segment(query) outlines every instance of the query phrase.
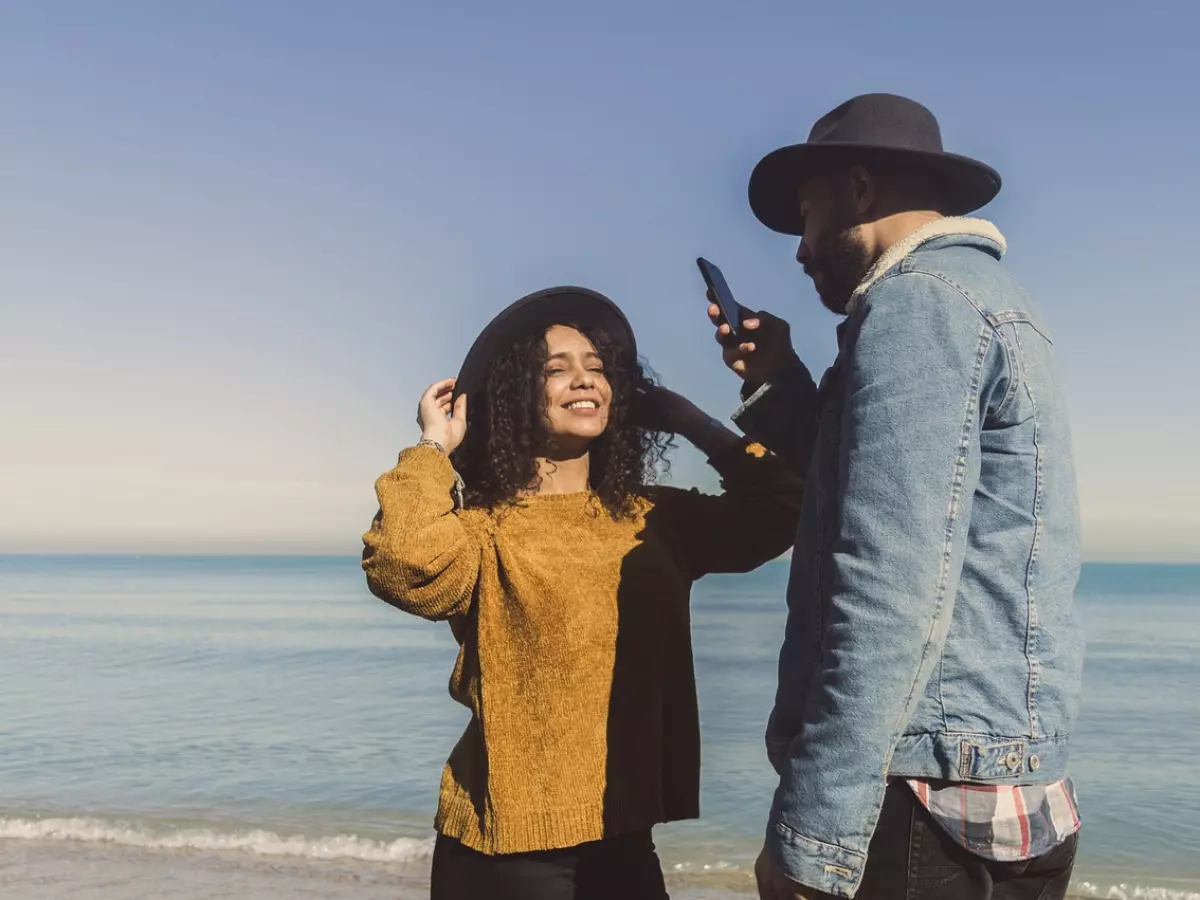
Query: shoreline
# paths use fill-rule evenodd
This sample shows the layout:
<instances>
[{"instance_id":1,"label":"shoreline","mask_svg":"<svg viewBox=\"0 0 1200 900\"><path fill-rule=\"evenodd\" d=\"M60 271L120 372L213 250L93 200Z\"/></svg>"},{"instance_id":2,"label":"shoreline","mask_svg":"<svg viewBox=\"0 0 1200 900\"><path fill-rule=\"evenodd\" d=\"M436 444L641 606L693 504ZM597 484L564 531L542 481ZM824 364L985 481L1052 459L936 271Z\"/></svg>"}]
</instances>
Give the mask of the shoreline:
<instances>
[{"instance_id":1,"label":"shoreline","mask_svg":"<svg viewBox=\"0 0 1200 900\"><path fill-rule=\"evenodd\" d=\"M307 838L270 832L228 833L194 830L188 833L165 833L152 840L148 832L100 830L93 826L66 829L56 825L20 834L12 819L0 819L0 895L13 900L128 900L211 900L244 896L273 900L308 898L327 900L416 900L427 897L431 839L399 838L392 845L347 835ZM1200 900L1200 876L1160 874L1153 878L1133 879L1116 872L1092 873L1079 871L1068 897L1113 900ZM665 880L673 900L731 900L756 896L751 867L725 863L678 868L668 841L664 862Z\"/></svg>"},{"instance_id":2,"label":"shoreline","mask_svg":"<svg viewBox=\"0 0 1200 900\"><path fill-rule=\"evenodd\" d=\"M5 746L5 794L0 800L0 895L43 900L50 894L108 900L239 897L340 897L349 883L392 897L428 895L425 870L438 781L447 750L461 734L466 712L446 698L446 676L457 649L448 629L409 619L366 596L352 560L59 560L0 560L0 667L6 686L0 705L12 736ZM1172 746L1200 741L1200 717L1191 701L1200 665L1200 573L1151 566L1088 568L1079 585L1080 616L1091 637L1085 680L1089 699L1080 720L1072 769L1084 791L1085 836L1077 863L1077 897L1200 900L1200 826L1193 813L1200 801L1200 781ZM785 567L765 567L756 574L701 581L693 599L693 638L704 735L700 819L655 828L655 842L676 898L753 896L752 870L776 780L764 757L760 732L774 692ZM1122 724L1122 741L1112 742L1112 722Z\"/></svg>"}]
</instances>

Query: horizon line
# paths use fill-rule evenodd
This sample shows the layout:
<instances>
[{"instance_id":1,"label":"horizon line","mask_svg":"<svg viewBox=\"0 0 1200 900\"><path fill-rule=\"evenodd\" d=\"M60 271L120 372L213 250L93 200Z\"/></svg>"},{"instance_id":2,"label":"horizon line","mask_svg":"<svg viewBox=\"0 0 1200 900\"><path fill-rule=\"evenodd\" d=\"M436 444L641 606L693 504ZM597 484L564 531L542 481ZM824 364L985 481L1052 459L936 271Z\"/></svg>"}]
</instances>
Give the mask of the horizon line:
<instances>
[{"instance_id":1,"label":"horizon line","mask_svg":"<svg viewBox=\"0 0 1200 900\"><path fill-rule=\"evenodd\" d=\"M93 551L71 552L12 552L0 550L0 559L164 559L193 560L208 559L282 560L286 559L361 560L361 554L339 553L283 552L199 552L129 551L113 552ZM1200 566L1200 557L1192 559L1162 559L1112 558L1084 558L1081 565L1113 565ZM790 553L786 553L762 565L771 565L790 561Z\"/></svg>"}]
</instances>

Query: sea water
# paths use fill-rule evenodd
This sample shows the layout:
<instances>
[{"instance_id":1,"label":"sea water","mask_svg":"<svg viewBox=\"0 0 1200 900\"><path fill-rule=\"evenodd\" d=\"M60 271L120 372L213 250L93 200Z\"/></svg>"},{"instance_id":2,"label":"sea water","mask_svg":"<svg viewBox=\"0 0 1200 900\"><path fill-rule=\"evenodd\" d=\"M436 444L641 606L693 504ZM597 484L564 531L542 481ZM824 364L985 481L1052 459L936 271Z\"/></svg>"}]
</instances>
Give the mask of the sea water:
<instances>
[{"instance_id":1,"label":"sea water","mask_svg":"<svg viewBox=\"0 0 1200 900\"><path fill-rule=\"evenodd\" d=\"M343 897L426 897L432 821L441 767L467 716L446 694L456 648L447 628L404 615L368 595L355 558L0 557L0 896L7 898L92 898ZM1083 896L1200 899L1200 776L1194 766L1200 739L1200 566L1088 565L1079 588L1079 608L1088 636L1084 710L1073 746L1073 765L1085 824L1073 892ZM761 842L774 782L760 739L774 690L774 667L784 621L785 565L776 562L748 576L704 578L694 589L694 638L703 730L702 820L660 827L655 834L675 898L739 897L752 889L751 865Z\"/></svg>"}]
</instances>

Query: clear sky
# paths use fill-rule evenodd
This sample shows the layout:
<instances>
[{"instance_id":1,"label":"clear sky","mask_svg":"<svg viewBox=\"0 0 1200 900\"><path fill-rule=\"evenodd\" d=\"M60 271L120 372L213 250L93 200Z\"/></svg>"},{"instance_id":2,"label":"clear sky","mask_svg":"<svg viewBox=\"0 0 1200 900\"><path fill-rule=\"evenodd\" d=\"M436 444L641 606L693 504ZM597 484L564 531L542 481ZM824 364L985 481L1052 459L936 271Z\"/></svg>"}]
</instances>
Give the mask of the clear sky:
<instances>
[{"instance_id":1,"label":"clear sky","mask_svg":"<svg viewBox=\"0 0 1200 900\"><path fill-rule=\"evenodd\" d=\"M1009 263L1041 303L1055 333L1072 407L1089 558L1200 559L1196 231L1200 6L1192 2L1084 3L523 2L74 2L0 2L0 552L356 552L375 505L371 482L415 436L415 401L425 384L455 372L467 346L492 313L528 291L565 282L605 291L628 311L644 353L666 382L722 417L735 406L736 382L715 356L694 257L717 260L744 304L771 309L792 321L798 350L817 373L833 358L834 327L793 258L795 242L759 227L745 203L746 176L763 152L805 138L813 120L856 92L887 91L915 96L939 114L948 148L990 161L1007 179L1002 196L985 211L1009 237ZM674 480L713 485L700 458L679 454Z\"/></svg>"}]
</instances>

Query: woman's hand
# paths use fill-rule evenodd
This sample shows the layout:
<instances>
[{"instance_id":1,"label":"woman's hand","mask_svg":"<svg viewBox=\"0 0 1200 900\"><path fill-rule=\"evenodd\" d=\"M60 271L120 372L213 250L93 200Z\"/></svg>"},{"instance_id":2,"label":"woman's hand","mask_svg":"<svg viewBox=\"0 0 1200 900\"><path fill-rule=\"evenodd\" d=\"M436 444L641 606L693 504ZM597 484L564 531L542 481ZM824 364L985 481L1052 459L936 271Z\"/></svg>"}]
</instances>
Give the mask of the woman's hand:
<instances>
[{"instance_id":1,"label":"woman's hand","mask_svg":"<svg viewBox=\"0 0 1200 900\"><path fill-rule=\"evenodd\" d=\"M687 430L699 423L707 420L707 416L697 407L681 395L657 385L649 384L637 392L635 403L635 418L638 425L647 430L686 435Z\"/></svg>"},{"instance_id":2,"label":"woman's hand","mask_svg":"<svg viewBox=\"0 0 1200 900\"><path fill-rule=\"evenodd\" d=\"M452 453L463 441L466 431L467 396L461 394L452 405L451 400L456 380L450 377L431 385L423 394L419 402L417 419L422 431L422 439L436 442L444 448L447 454Z\"/></svg>"},{"instance_id":3,"label":"woman's hand","mask_svg":"<svg viewBox=\"0 0 1200 900\"><path fill-rule=\"evenodd\" d=\"M683 396L660 386L651 385L638 392L635 410L635 414L638 425L649 430L672 433L683 437L712 458L739 441L738 436Z\"/></svg>"}]
</instances>

